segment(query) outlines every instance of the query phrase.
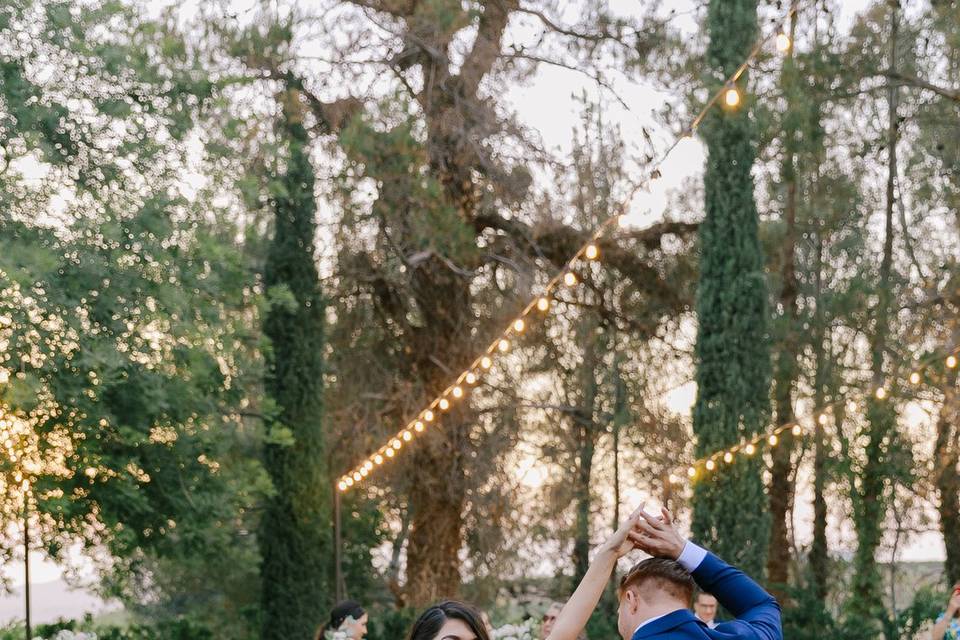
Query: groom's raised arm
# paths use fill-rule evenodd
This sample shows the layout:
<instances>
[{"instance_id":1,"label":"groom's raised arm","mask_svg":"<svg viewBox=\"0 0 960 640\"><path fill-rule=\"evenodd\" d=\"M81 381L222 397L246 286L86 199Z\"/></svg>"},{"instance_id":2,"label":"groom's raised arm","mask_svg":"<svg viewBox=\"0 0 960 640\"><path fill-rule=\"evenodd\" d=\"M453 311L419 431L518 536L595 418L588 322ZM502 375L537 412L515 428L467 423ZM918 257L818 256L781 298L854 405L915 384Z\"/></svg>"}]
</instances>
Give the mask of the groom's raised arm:
<instances>
[{"instance_id":1,"label":"groom's raised arm","mask_svg":"<svg viewBox=\"0 0 960 640\"><path fill-rule=\"evenodd\" d=\"M690 572L701 589L714 595L720 604L736 617L734 621L723 623L725 629L736 633L736 628L745 625L750 628L742 630L763 640L783 640L780 607L774 598L742 571L729 565L713 554L693 543L685 540L673 529L670 514L664 509L662 518L656 519L642 513L639 527L643 532L641 548L651 554L674 558Z\"/></svg>"}]
</instances>

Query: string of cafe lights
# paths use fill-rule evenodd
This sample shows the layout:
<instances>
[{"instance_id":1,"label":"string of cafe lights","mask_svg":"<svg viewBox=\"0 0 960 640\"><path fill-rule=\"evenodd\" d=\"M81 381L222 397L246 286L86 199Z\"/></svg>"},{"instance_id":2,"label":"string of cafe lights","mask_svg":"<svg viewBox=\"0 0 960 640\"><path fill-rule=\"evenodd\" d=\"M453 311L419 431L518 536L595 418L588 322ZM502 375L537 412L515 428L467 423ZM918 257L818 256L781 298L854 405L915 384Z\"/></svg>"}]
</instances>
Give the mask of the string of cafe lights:
<instances>
[{"instance_id":1,"label":"string of cafe lights","mask_svg":"<svg viewBox=\"0 0 960 640\"><path fill-rule=\"evenodd\" d=\"M827 425L838 407L844 404L850 414L858 409L859 403L851 396L855 393L862 399L868 396L859 389L854 389L831 402L815 408L805 417L777 425L764 432L757 433L749 440L743 440L732 446L718 450L674 470L667 478L670 484L679 485L687 480L699 481L709 474L735 462L738 456L754 456L763 446L776 447L782 442L783 434L788 431L796 438L813 432L803 422L814 423L823 427ZM946 369L955 369L959 364L960 345L950 351L916 361L916 365L904 379L913 388L924 382L926 372L936 363L942 361ZM870 394L879 401L887 400L890 396L892 380L873 388Z\"/></svg>"},{"instance_id":2,"label":"string of cafe lights","mask_svg":"<svg viewBox=\"0 0 960 640\"><path fill-rule=\"evenodd\" d=\"M742 103L741 91L737 83L769 41L774 40L778 51L785 54L792 48L792 42L784 27L799 9L796 1L786 14L778 20L774 31L758 40L744 61L711 96L689 126L680 133L654 164L654 168L645 179L633 188L615 214L599 224L587 240L563 265L546 284L538 296L529 301L518 315L453 381L397 433L364 460L339 478L336 485L339 491L346 492L369 477L376 469L395 457L410 442L437 422L440 415L450 409L454 403L466 397L469 391L493 366L495 358L510 351L513 341L522 335L532 317L544 317L554 304L553 292L562 285L571 289L579 283L575 267L581 261L593 262L600 259L599 240L614 226L622 226L627 209L637 191L662 177L661 166L683 139L692 137L710 110L720 101L726 109L735 109Z\"/></svg>"}]
</instances>

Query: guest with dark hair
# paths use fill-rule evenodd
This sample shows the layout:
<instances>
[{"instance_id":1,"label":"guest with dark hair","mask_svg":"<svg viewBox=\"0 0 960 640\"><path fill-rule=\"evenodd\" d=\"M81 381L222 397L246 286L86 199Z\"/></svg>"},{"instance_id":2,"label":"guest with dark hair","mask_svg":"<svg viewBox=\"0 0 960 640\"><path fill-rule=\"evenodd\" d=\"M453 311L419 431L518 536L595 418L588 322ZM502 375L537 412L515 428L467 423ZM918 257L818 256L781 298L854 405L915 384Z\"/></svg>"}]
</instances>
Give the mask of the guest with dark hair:
<instances>
[{"instance_id":1,"label":"guest with dark hair","mask_svg":"<svg viewBox=\"0 0 960 640\"><path fill-rule=\"evenodd\" d=\"M316 636L316 640L324 640L328 633L342 632L349 640L362 640L367 631L368 615L361 605L355 601L347 600L336 605L332 610L328 622L319 629Z\"/></svg>"},{"instance_id":2,"label":"guest with dark hair","mask_svg":"<svg viewBox=\"0 0 960 640\"><path fill-rule=\"evenodd\" d=\"M414 623L409 636L409 640L491 640L481 614L478 610L467 604L455 601L445 601L430 607L422 613Z\"/></svg>"}]
</instances>

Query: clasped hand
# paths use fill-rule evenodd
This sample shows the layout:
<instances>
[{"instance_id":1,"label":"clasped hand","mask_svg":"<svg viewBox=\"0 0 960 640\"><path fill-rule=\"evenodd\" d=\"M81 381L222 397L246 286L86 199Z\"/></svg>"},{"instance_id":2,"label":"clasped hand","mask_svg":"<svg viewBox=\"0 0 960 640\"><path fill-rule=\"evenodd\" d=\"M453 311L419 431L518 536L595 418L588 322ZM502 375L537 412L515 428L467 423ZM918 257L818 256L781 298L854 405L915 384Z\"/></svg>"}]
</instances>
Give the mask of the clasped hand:
<instances>
[{"instance_id":1,"label":"clasped hand","mask_svg":"<svg viewBox=\"0 0 960 640\"><path fill-rule=\"evenodd\" d=\"M643 551L652 556L676 560L682 553L686 540L674 529L671 513L663 507L659 517L646 513L642 505L624 521L620 527L604 544L600 549L614 554L618 559L636 549Z\"/></svg>"}]
</instances>

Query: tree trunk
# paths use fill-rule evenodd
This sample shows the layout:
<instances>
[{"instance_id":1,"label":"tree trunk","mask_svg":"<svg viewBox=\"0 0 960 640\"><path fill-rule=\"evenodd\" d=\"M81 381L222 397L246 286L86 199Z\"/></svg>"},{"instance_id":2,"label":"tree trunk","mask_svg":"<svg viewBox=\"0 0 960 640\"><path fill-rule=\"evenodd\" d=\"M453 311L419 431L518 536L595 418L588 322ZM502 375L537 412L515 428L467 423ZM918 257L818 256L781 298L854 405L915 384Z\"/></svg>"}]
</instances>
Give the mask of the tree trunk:
<instances>
[{"instance_id":1,"label":"tree trunk","mask_svg":"<svg viewBox=\"0 0 960 640\"><path fill-rule=\"evenodd\" d=\"M858 541L858 546L854 559L853 597L851 603L852 621L859 625L866 624L872 631L881 632L879 623L886 619L880 587L882 583L875 555L883 534L883 524L888 500L885 495L890 463L885 456L895 427L895 418L891 401L871 397L866 411L870 426L860 487L855 498L854 518ZM891 84L888 88L888 174L886 188L885 232L880 274L878 302L874 311L874 330L871 342L871 364L874 387L885 386L885 355L890 328L890 311L892 294L893 228L897 163L898 121L898 88ZM891 23L889 68L895 71L897 62L897 43L899 27L899 2L890 0Z\"/></svg>"},{"instance_id":2,"label":"tree trunk","mask_svg":"<svg viewBox=\"0 0 960 640\"><path fill-rule=\"evenodd\" d=\"M696 455L703 455L735 443L764 429L769 421L770 368L767 307L763 256L758 234L758 221L751 170L755 160L754 127L749 115L750 100L747 95L738 109L715 110L700 127L709 153L704 180L706 217L700 228L701 255L697 302L699 324L696 348L698 394L692 421L697 440ZM715 473L705 472L693 488L693 536L728 561L759 578L764 570L769 537L769 512L762 478L760 457L739 456L732 465L723 464ZM750 51L757 33L757 0L710 0L707 18L710 39L706 60L713 74L727 76L733 72ZM747 78L740 78L740 90L746 88Z\"/></svg>"},{"instance_id":3,"label":"tree trunk","mask_svg":"<svg viewBox=\"0 0 960 640\"><path fill-rule=\"evenodd\" d=\"M279 177L284 188L272 196L275 215L274 234L263 271L268 296L277 295L264 318L264 332L273 347L268 351L265 391L276 403L279 412L270 427L272 432L287 429L294 442L290 444L267 443L263 460L277 494L266 504L259 539L262 556L262 638L269 640L307 639L314 635L331 600L330 557L331 481L326 469L322 427L323 369L325 308L314 258L315 214L315 178L309 157L309 141L298 110L299 93L294 89L287 90L280 131L287 153L285 173Z\"/></svg>"},{"instance_id":4,"label":"tree trunk","mask_svg":"<svg viewBox=\"0 0 960 640\"><path fill-rule=\"evenodd\" d=\"M578 333L583 345L583 357L579 369L580 406L574 418L574 432L576 436L577 456L574 495L576 515L573 556L574 564L574 587L579 584L589 566L590 539L591 493L592 467L597 435L599 428L595 421L595 404L597 396L597 381L598 339L596 331L597 324L591 315L581 321Z\"/></svg>"},{"instance_id":5,"label":"tree trunk","mask_svg":"<svg viewBox=\"0 0 960 640\"><path fill-rule=\"evenodd\" d=\"M797 132L788 128L785 132L785 154L782 177L786 191L784 214L785 231L783 240L781 273L782 285L779 302L783 310L785 328L779 349L775 379L775 409L777 424L783 424L794 420L793 393L798 373L797 352L800 348L799 313L797 301L798 292L796 272L797 169L796 160ZM791 431L783 433L782 444L771 452L773 460L769 490L771 525L767 565L767 577L772 592L782 604L786 602L784 588L789 578L790 550L788 519L793 490L792 461L794 441ZM785 75L793 80L793 47L791 47L785 65ZM792 14L790 25L791 42L795 34L796 14ZM793 92L789 86L789 81L784 81L792 100ZM784 118L793 123L793 118Z\"/></svg>"},{"instance_id":6,"label":"tree trunk","mask_svg":"<svg viewBox=\"0 0 960 640\"><path fill-rule=\"evenodd\" d=\"M814 509L813 538L809 555L809 559L815 594L818 600L825 604L828 593L829 575L829 561L826 532L827 528L827 507L825 499L827 452L825 426L816 420L814 426L814 456L813 505ZM823 270L823 242L822 233L818 230L816 238L815 269L815 309L813 351L815 363L814 386L814 397L816 406L822 406L824 402L824 389L826 381L826 366L829 355L825 348L825 320L822 282Z\"/></svg>"},{"instance_id":7,"label":"tree trunk","mask_svg":"<svg viewBox=\"0 0 960 640\"><path fill-rule=\"evenodd\" d=\"M949 372L944 399L937 425L937 436L934 453L935 471L935 480L938 496L938 507L940 526L946 548L945 575L950 586L960 581L960 471L957 466L960 462L960 431L957 426L960 419L960 399L957 392L957 373Z\"/></svg>"}]
</instances>

